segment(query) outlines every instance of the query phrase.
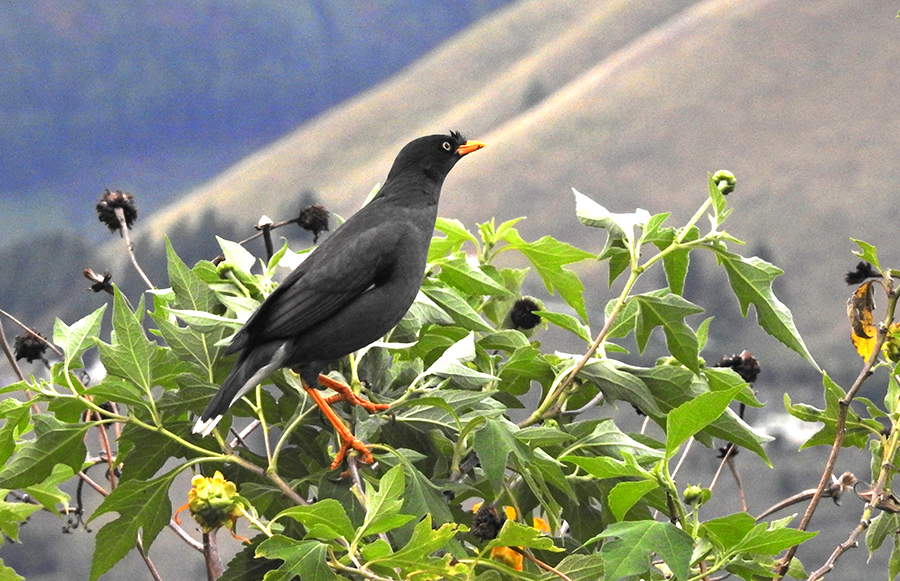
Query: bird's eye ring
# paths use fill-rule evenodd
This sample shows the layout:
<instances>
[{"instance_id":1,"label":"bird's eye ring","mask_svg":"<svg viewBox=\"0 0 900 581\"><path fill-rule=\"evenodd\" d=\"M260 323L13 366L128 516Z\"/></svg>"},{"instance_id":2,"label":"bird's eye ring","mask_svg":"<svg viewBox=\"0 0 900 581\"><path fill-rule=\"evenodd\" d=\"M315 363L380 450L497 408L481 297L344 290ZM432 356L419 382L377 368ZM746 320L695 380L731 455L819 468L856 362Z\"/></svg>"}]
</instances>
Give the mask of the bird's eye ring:
<instances>
[{"instance_id":1,"label":"bird's eye ring","mask_svg":"<svg viewBox=\"0 0 900 581\"><path fill-rule=\"evenodd\" d=\"M449 151L453 150L452 149L451 143L446 141L442 143L442 147L446 150Z\"/></svg>"}]
</instances>

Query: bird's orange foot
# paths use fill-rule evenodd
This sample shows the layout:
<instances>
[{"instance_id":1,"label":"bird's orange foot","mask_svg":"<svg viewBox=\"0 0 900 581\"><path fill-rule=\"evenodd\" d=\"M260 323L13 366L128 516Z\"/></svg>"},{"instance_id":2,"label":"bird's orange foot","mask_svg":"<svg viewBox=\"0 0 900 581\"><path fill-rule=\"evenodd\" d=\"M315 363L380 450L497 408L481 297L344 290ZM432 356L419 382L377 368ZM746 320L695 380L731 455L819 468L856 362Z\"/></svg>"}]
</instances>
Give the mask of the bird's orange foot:
<instances>
[{"instance_id":1,"label":"bird's orange foot","mask_svg":"<svg viewBox=\"0 0 900 581\"><path fill-rule=\"evenodd\" d=\"M332 389L337 394L324 399L330 404L342 401L346 401L350 403L364 408L370 413L374 413L388 409L391 405L375 403L365 399L358 395L348 386L342 383L320 374L318 378L319 385Z\"/></svg>"},{"instance_id":2,"label":"bird's orange foot","mask_svg":"<svg viewBox=\"0 0 900 581\"><path fill-rule=\"evenodd\" d=\"M340 434L342 442L340 448L331 465L332 470L336 469L342 463L348 452L352 449L358 451L360 455L359 459L361 462L369 464L375 461L370 451L364 443L355 437L347 430L345 434L342 430Z\"/></svg>"}]
</instances>

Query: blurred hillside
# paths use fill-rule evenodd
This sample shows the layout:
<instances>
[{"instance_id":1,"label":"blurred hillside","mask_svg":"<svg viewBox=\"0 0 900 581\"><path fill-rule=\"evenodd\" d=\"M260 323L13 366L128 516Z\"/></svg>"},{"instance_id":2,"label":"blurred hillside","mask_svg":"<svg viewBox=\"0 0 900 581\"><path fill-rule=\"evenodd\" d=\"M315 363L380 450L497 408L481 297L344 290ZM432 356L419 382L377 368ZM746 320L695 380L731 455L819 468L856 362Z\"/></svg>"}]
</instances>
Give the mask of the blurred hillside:
<instances>
[{"instance_id":1,"label":"blurred hillside","mask_svg":"<svg viewBox=\"0 0 900 581\"><path fill-rule=\"evenodd\" d=\"M30 0L0 3L0 215L5 237L22 229L8 215L67 201L66 209L53 212L52 218L90 219L90 204L106 186L141 191L146 211L162 206L173 194L195 186L309 118L377 83L416 59L427 50L509 0L467 0L452 2L401 0L389 3L351 2L343 0L209 2L204 0L127 0L116 2Z\"/></svg>"},{"instance_id":2,"label":"blurred hillside","mask_svg":"<svg viewBox=\"0 0 900 581\"><path fill-rule=\"evenodd\" d=\"M576 224L570 187L575 187L615 211L674 211L672 223L684 222L703 199L706 172L730 168L739 178L736 219L727 229L750 244L746 251L763 256L787 270L775 289L793 310L800 328L817 358L852 357L844 327L847 290L840 276L855 264L850 237L863 238L879 246L887 260L900 258L891 243L891 227L900 211L895 202L900 168L895 159L900 139L897 105L900 26L891 2L854 3L848 0L823 0L806 5L774 0L683 2L610 1L597 3L521 1L488 17L388 81L310 121L290 135L254 154L143 224L139 230L155 241L176 222L202 208L215 208L220 216L246 225L260 214L293 214L300 194L312 192L345 216L355 210L372 185L382 180L395 152L412 136L455 128L487 142L490 147L466 160L448 179L440 212L471 225L478 221L528 216L526 230L534 237L549 233L588 248L600 248L604 235ZM692 297L718 314L716 349L740 351L747 345L724 342L744 332L733 299L720 299L723 278L699 281L709 269L702 261L695 265L695 280L705 297ZM781 348L767 353L782 370L803 365ZM594 301L609 295L598 285Z\"/></svg>"}]
</instances>

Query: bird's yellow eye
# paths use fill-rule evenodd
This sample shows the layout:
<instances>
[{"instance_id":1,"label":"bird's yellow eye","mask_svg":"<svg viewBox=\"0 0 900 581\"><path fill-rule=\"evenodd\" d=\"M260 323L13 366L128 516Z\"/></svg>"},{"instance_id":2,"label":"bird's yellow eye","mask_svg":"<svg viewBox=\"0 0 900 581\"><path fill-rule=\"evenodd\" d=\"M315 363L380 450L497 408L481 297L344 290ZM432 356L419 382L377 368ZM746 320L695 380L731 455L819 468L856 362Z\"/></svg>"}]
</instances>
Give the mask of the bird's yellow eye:
<instances>
[{"instance_id":1,"label":"bird's yellow eye","mask_svg":"<svg viewBox=\"0 0 900 581\"><path fill-rule=\"evenodd\" d=\"M450 144L451 143L446 141L442 143L442 146L445 150L450 151L452 150L452 145Z\"/></svg>"}]
</instances>

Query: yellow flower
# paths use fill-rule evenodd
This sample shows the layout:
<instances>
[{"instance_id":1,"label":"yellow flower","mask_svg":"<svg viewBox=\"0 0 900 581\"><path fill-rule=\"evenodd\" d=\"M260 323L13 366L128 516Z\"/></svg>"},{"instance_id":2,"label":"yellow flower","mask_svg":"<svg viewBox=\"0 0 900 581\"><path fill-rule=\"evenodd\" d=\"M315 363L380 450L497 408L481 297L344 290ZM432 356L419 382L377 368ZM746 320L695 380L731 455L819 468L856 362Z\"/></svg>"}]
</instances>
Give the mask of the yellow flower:
<instances>
[{"instance_id":1,"label":"yellow flower","mask_svg":"<svg viewBox=\"0 0 900 581\"><path fill-rule=\"evenodd\" d=\"M238 495L236 485L228 480L217 470L212 478L197 474L191 480L192 488L188 494L188 502L177 510L175 514L175 522L180 524L178 513L187 508L206 534L223 526L227 528L235 538L248 542L246 538L236 535L235 530L236 521L243 513L245 500Z\"/></svg>"}]
</instances>

